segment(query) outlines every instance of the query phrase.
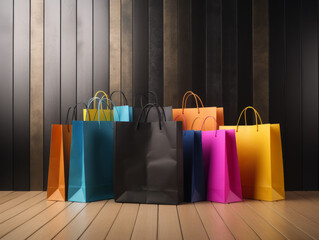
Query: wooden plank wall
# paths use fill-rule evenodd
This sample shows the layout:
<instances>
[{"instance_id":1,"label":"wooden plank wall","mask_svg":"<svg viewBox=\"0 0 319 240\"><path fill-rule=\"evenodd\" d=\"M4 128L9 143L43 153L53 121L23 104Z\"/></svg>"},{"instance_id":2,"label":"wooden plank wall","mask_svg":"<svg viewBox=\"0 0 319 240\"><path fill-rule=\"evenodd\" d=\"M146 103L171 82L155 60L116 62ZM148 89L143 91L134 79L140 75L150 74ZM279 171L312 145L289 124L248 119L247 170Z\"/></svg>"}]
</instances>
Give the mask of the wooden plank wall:
<instances>
[{"instance_id":1,"label":"wooden plank wall","mask_svg":"<svg viewBox=\"0 0 319 240\"><path fill-rule=\"evenodd\" d=\"M188 90L195 91L207 106L224 106L225 124L235 124L242 108L252 104L259 110L265 122L281 123L286 185L289 190L306 189L318 189L319 176L318 159L318 2L314 0L261 0L141 0L137 1L95 0L2 0L0 4L0 76L1 80L0 97L2 108L0 147L2 158L0 170L0 190L32 190L46 188L50 146L51 124L65 122L67 108L78 102L86 102L98 90L110 91L121 90L125 92L130 105L134 105L134 95L147 91L156 92L160 104L180 107L183 94ZM117 104L123 102L118 95L113 98ZM81 120L82 112L80 108L76 117Z\"/></svg>"}]
</instances>

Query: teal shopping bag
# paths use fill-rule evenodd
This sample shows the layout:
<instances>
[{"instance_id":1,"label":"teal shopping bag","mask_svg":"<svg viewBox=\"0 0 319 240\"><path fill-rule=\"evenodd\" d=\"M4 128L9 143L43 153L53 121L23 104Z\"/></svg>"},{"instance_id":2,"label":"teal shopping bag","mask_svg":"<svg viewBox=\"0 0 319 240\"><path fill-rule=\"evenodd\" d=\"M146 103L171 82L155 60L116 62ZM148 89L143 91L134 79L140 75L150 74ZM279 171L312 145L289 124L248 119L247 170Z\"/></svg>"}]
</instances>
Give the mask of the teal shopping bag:
<instances>
[{"instance_id":1,"label":"teal shopping bag","mask_svg":"<svg viewBox=\"0 0 319 240\"><path fill-rule=\"evenodd\" d=\"M120 93L122 97L123 95L124 101L124 105L122 106L114 106L113 108L113 112L116 111L116 114L114 114L114 121L128 122L132 122L133 120L133 109L132 107L128 105L128 103L127 99L125 95L122 91L116 90L118 91L113 91L110 96L111 101L112 99L112 95L115 93Z\"/></svg>"},{"instance_id":2,"label":"teal shopping bag","mask_svg":"<svg viewBox=\"0 0 319 240\"><path fill-rule=\"evenodd\" d=\"M89 202L113 198L113 122L109 121L73 121L72 126L72 135L70 159L69 181L68 201L85 202ZM88 108L94 99L99 99L99 110L101 107L101 103L107 100L101 100L98 98L92 98L88 104ZM100 119L100 114L97 118Z\"/></svg>"}]
</instances>

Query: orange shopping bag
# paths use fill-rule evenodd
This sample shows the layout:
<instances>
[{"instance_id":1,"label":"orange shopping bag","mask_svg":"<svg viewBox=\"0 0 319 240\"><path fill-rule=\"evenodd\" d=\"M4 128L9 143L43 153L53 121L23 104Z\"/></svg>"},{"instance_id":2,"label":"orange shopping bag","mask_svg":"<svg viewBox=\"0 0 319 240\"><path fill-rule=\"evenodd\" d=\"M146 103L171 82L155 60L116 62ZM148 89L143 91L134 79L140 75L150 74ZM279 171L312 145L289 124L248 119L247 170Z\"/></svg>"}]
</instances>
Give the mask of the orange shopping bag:
<instances>
[{"instance_id":1,"label":"orange shopping bag","mask_svg":"<svg viewBox=\"0 0 319 240\"><path fill-rule=\"evenodd\" d=\"M191 91L189 91L184 94L182 102L182 108L180 109L173 109L173 119L174 119L181 114L185 116L187 124L186 129L187 130L201 130L201 127L202 123L198 121L194 123L193 127L192 129L192 124L196 118L200 117L204 119L208 116L212 116L218 120L217 114L219 111L219 115L223 115L223 111L221 110L217 111L217 107L204 107L202 100L199 98L200 97ZM197 108L186 108L186 104L189 97L189 96L193 96L195 99L196 104ZM219 126L215 124L215 121L212 121L212 124L207 124L207 127L208 126L206 130L217 130ZM223 117L220 117L220 123L223 124ZM198 101L200 102L201 106L200 108L199 105Z\"/></svg>"},{"instance_id":2,"label":"orange shopping bag","mask_svg":"<svg viewBox=\"0 0 319 240\"><path fill-rule=\"evenodd\" d=\"M51 138L50 153L49 168L47 190L47 200L61 201L65 201L67 197L68 176L69 172L69 164L71 143L72 125L68 122L69 114L72 108L71 106L68 110L67 115L66 124L53 124L51 128ZM72 120L75 116L75 109L78 104L73 108Z\"/></svg>"}]
</instances>

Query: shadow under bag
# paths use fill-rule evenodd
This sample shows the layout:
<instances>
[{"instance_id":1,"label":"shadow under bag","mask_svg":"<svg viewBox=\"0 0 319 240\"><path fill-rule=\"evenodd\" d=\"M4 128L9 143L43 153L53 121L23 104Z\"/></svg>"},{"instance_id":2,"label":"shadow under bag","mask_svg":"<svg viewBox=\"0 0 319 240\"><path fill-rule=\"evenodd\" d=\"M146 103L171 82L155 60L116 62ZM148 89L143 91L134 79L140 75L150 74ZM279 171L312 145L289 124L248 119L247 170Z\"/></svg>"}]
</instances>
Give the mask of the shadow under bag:
<instances>
[{"instance_id":1,"label":"shadow under bag","mask_svg":"<svg viewBox=\"0 0 319 240\"><path fill-rule=\"evenodd\" d=\"M183 158L182 123L173 121L165 121L165 114L163 122L158 105L152 104L147 104L143 109L138 121L134 123L130 122L114 122L114 129L114 193L116 202L148 203L153 204L177 204L183 201ZM147 113L143 122L141 121L143 112L150 108L156 108L159 121L155 122L146 122Z\"/></svg>"}]
</instances>

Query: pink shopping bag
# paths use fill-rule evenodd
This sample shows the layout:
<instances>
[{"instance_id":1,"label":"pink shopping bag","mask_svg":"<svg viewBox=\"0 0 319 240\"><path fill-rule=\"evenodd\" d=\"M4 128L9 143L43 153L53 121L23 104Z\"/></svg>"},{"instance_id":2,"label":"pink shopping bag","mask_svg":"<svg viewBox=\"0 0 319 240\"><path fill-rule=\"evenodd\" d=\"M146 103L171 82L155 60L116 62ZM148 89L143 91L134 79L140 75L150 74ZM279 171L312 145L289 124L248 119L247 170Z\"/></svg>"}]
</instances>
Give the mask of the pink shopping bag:
<instances>
[{"instance_id":1,"label":"pink shopping bag","mask_svg":"<svg viewBox=\"0 0 319 240\"><path fill-rule=\"evenodd\" d=\"M207 184L207 200L217 202L226 203L242 201L242 194L240 176L236 143L235 130L216 130L212 131L202 131L202 145L204 166L205 181ZM210 117L206 117L202 125L202 130L203 129L206 119Z\"/></svg>"}]
</instances>

